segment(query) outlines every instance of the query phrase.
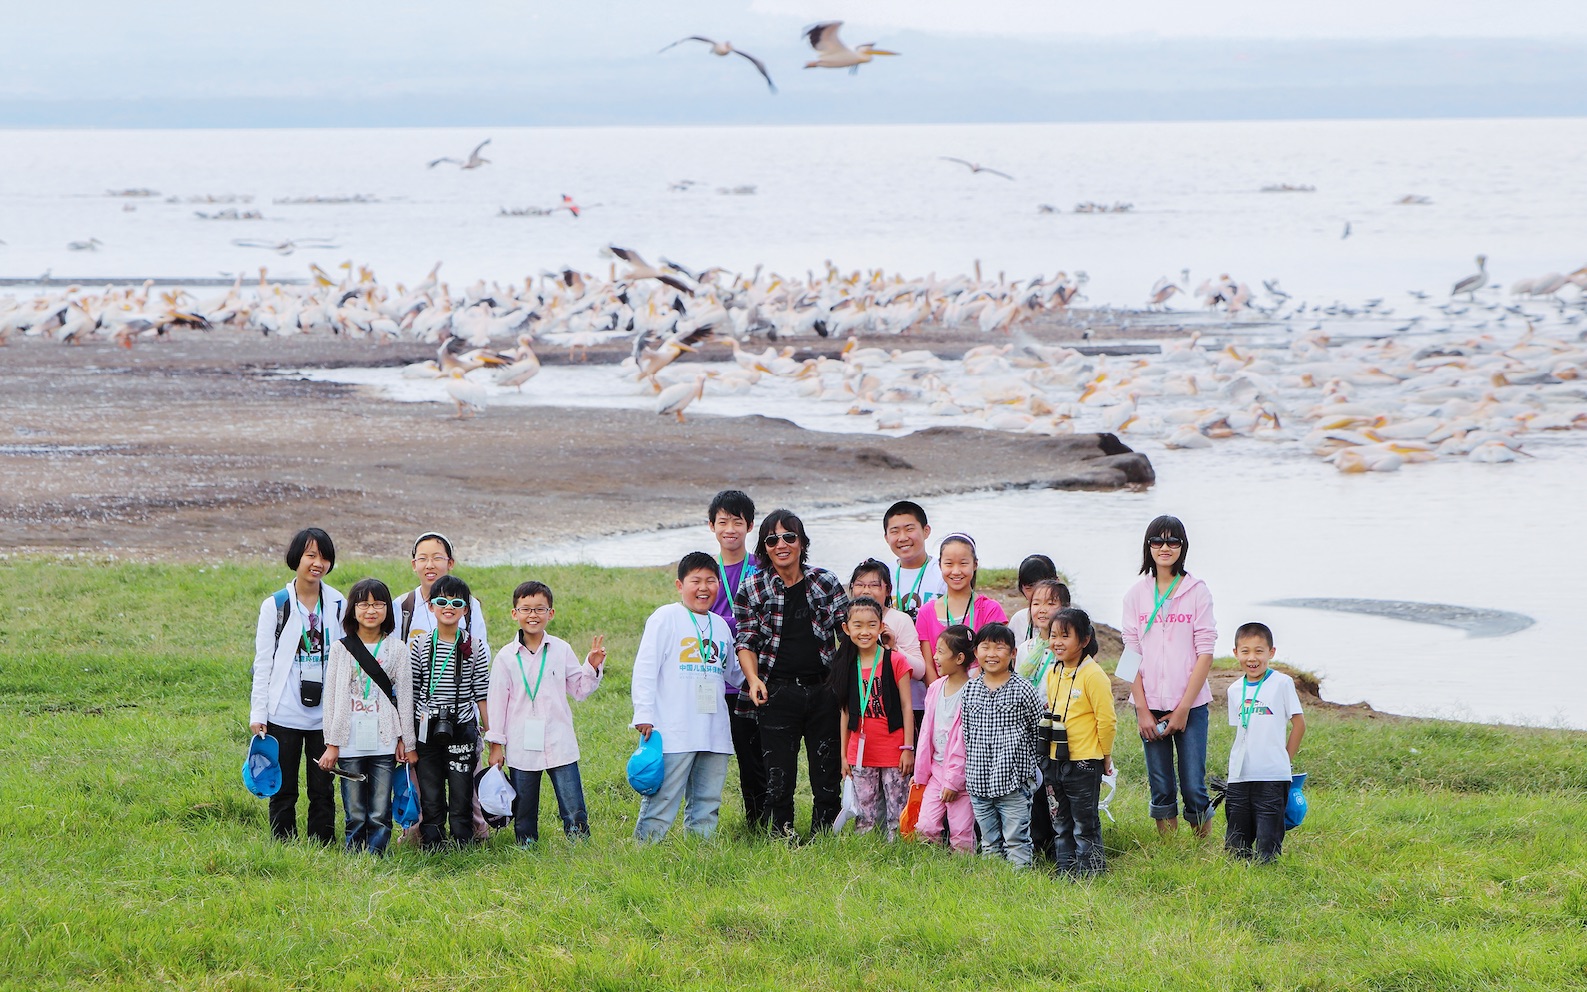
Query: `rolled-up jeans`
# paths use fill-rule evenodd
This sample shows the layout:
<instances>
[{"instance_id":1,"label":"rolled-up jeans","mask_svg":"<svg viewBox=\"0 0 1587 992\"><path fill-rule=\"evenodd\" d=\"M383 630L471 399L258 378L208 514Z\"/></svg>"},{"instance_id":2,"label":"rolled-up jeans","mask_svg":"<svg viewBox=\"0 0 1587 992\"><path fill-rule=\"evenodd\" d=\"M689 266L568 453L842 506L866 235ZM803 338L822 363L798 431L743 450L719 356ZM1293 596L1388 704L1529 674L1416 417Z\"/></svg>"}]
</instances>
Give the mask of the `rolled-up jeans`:
<instances>
[{"instance_id":1,"label":"rolled-up jeans","mask_svg":"<svg viewBox=\"0 0 1587 992\"><path fill-rule=\"evenodd\" d=\"M345 845L348 852L366 850L377 855L385 852L392 830L392 781L395 764L393 755L342 758L337 764L345 771L366 776L363 782L342 779L341 786L345 816Z\"/></svg>"},{"instance_id":2,"label":"rolled-up jeans","mask_svg":"<svg viewBox=\"0 0 1587 992\"><path fill-rule=\"evenodd\" d=\"M1208 703L1189 709L1185 729L1180 733L1154 741L1143 741L1150 796L1150 814L1155 820L1173 819L1179 815L1179 796L1183 797L1185 819L1198 826L1209 819L1210 800L1206 786L1206 760L1208 741Z\"/></svg>"}]
</instances>

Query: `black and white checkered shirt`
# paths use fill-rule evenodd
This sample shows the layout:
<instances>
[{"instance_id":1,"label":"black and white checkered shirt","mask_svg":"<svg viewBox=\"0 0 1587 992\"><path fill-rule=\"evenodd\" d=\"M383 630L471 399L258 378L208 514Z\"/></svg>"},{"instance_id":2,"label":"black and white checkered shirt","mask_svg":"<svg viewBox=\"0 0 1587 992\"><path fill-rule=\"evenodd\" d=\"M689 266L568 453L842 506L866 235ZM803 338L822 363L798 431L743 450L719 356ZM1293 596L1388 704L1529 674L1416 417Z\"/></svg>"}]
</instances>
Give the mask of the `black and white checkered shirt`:
<instances>
[{"instance_id":1,"label":"black and white checkered shirt","mask_svg":"<svg viewBox=\"0 0 1587 992\"><path fill-rule=\"evenodd\" d=\"M967 683L963 691L962 720L966 744L966 788L970 795L982 798L994 798L1006 795L1034 781L1036 770L1036 731L1044 709L1040 694L1028 680L1014 673L1006 684L991 691L979 675Z\"/></svg>"}]
</instances>

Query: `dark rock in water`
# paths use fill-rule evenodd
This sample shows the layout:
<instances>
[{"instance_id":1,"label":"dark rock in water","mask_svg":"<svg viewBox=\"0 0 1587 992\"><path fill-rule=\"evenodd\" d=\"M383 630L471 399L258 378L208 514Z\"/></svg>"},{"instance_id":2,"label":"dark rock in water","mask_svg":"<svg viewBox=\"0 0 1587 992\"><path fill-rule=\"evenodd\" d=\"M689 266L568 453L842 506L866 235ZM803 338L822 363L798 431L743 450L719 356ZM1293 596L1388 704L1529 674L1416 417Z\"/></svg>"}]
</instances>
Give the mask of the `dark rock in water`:
<instances>
[{"instance_id":1,"label":"dark rock in water","mask_svg":"<svg viewBox=\"0 0 1587 992\"><path fill-rule=\"evenodd\" d=\"M1535 624L1533 618L1515 612L1423 602L1340 598L1297 598L1269 601L1263 605L1294 607L1366 614L1408 621L1454 627L1466 630L1471 637L1496 637L1516 633Z\"/></svg>"}]
</instances>

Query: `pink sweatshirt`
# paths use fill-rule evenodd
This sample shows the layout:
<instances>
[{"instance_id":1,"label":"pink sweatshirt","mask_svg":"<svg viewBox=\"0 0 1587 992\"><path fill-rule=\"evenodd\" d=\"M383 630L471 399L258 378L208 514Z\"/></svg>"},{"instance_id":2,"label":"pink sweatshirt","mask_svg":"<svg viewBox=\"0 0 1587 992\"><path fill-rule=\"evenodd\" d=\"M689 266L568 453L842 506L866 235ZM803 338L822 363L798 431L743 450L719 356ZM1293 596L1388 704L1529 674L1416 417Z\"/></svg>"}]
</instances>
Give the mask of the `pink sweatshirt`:
<instances>
[{"instance_id":1,"label":"pink sweatshirt","mask_svg":"<svg viewBox=\"0 0 1587 992\"><path fill-rule=\"evenodd\" d=\"M965 782L966 748L962 723L962 708L956 711L948 732L945 754L937 754L934 750L934 735L937 704L944 690L948 678L941 676L927 689L921 726L916 733L916 760L913 776L916 783L927 786L934 779L939 787L953 790L963 795L966 787Z\"/></svg>"},{"instance_id":2,"label":"pink sweatshirt","mask_svg":"<svg viewBox=\"0 0 1587 992\"><path fill-rule=\"evenodd\" d=\"M581 661L566 640L545 633L540 653L520 652L520 641L515 637L498 652L491 669L487 701L489 729L483 736L487 742L504 745L507 768L539 772L578 761L580 756L569 699L584 701L600 684L606 666L597 671L586 661ZM528 750L521 735L525 719L543 720L544 748L538 751ZM536 699L531 702L524 680L536 688ZM543 657L545 664L542 678L539 662Z\"/></svg>"},{"instance_id":3,"label":"pink sweatshirt","mask_svg":"<svg viewBox=\"0 0 1587 992\"><path fill-rule=\"evenodd\" d=\"M1135 650L1142 655L1140 674L1148 707L1154 710L1169 710L1179 706L1199 654L1213 654L1216 638L1216 626L1210 592L1202 581L1186 572L1169 599L1158 612L1149 632L1142 636L1155 606L1156 585L1155 576L1145 576L1127 591L1124 597L1121 634L1125 648ZM1197 706L1211 702L1211 690L1204 684L1190 705Z\"/></svg>"}]
</instances>

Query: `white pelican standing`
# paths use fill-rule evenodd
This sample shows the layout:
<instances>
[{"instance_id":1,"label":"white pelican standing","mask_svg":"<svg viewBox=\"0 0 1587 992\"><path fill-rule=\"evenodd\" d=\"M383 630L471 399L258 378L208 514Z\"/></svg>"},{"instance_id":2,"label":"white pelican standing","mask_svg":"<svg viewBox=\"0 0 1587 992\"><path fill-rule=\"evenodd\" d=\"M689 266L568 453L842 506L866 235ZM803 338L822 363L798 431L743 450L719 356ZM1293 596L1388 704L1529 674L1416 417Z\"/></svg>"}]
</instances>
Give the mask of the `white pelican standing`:
<instances>
[{"instance_id":1,"label":"white pelican standing","mask_svg":"<svg viewBox=\"0 0 1587 992\"><path fill-rule=\"evenodd\" d=\"M693 381L672 385L663 390L657 398L657 412L658 416L674 415L679 423L684 423L683 411L695 400L701 398L707 376L702 373L696 375Z\"/></svg>"},{"instance_id":2,"label":"white pelican standing","mask_svg":"<svg viewBox=\"0 0 1587 992\"><path fill-rule=\"evenodd\" d=\"M475 170L484 164L488 164L491 160L481 157L480 153L483 148L490 143L491 139L487 138L472 150L466 160L460 160L449 157L441 157L429 162L426 168L432 168L444 162L456 164L463 170Z\"/></svg>"},{"instance_id":3,"label":"white pelican standing","mask_svg":"<svg viewBox=\"0 0 1587 992\"><path fill-rule=\"evenodd\" d=\"M730 54L736 54L748 60L757 70L766 81L771 92L776 95L777 89L765 66L760 60L744 51L734 48L730 41L718 41L702 36L689 36L672 43L660 50L658 54L663 53L673 47L686 41L696 41L703 42L711 46L711 53L717 56L724 57Z\"/></svg>"},{"instance_id":4,"label":"white pelican standing","mask_svg":"<svg viewBox=\"0 0 1587 992\"><path fill-rule=\"evenodd\" d=\"M487 390L481 385L466 379L461 369L453 368L445 384L446 391L457 406L456 419L471 418L477 412L484 412L487 404Z\"/></svg>"},{"instance_id":5,"label":"white pelican standing","mask_svg":"<svg viewBox=\"0 0 1587 992\"><path fill-rule=\"evenodd\" d=\"M1011 180L1015 177L1001 171L955 157L939 156L940 159L963 165L970 169L972 174L987 173Z\"/></svg>"},{"instance_id":6,"label":"white pelican standing","mask_svg":"<svg viewBox=\"0 0 1587 992\"><path fill-rule=\"evenodd\" d=\"M1474 300L1475 292L1484 287L1487 277L1485 266L1487 256L1480 254L1475 257L1479 271L1458 281L1451 290L1451 297L1466 293L1473 302Z\"/></svg>"},{"instance_id":7,"label":"white pelican standing","mask_svg":"<svg viewBox=\"0 0 1587 992\"><path fill-rule=\"evenodd\" d=\"M865 43L852 50L838 38L838 31L844 21L831 21L816 24L803 32L804 37L819 54L815 59L805 64L804 68L849 68L852 73L857 72L858 66L871 61L874 56L897 56L897 52L876 48L874 43Z\"/></svg>"}]
</instances>

